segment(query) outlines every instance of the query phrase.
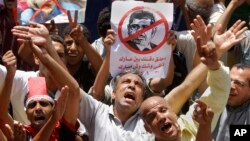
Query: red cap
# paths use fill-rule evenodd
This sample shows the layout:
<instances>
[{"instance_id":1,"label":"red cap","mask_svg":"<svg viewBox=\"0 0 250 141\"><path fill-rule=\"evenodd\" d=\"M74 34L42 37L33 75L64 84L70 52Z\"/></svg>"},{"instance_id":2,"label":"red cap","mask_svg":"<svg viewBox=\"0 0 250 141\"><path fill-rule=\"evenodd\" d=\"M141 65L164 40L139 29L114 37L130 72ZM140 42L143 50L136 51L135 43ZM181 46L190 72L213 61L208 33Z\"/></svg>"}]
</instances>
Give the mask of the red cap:
<instances>
[{"instance_id":1,"label":"red cap","mask_svg":"<svg viewBox=\"0 0 250 141\"><path fill-rule=\"evenodd\" d=\"M28 87L29 89L28 98L36 95L47 95L47 91L46 82L44 77L30 77L28 80Z\"/></svg>"},{"instance_id":2,"label":"red cap","mask_svg":"<svg viewBox=\"0 0 250 141\"><path fill-rule=\"evenodd\" d=\"M48 94L47 88L46 86L46 82L44 77L30 77L28 80L28 87L29 91L28 94L28 98L26 102L26 106L33 100L39 100L44 99L49 101L53 103L54 103L54 101Z\"/></svg>"}]
</instances>

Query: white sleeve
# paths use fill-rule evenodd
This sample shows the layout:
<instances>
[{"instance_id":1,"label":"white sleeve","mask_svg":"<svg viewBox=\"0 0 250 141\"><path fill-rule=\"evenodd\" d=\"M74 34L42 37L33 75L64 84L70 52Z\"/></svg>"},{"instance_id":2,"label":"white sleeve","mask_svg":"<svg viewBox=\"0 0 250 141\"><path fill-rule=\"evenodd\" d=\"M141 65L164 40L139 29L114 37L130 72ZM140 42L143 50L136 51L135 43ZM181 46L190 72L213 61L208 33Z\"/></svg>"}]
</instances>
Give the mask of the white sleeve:
<instances>
[{"instance_id":1,"label":"white sleeve","mask_svg":"<svg viewBox=\"0 0 250 141\"><path fill-rule=\"evenodd\" d=\"M177 37L177 49L185 56L187 69L189 73L192 70L193 66L193 58L195 53L196 47L196 43L192 36L190 31L182 31L180 32L175 32L175 34Z\"/></svg>"}]
</instances>

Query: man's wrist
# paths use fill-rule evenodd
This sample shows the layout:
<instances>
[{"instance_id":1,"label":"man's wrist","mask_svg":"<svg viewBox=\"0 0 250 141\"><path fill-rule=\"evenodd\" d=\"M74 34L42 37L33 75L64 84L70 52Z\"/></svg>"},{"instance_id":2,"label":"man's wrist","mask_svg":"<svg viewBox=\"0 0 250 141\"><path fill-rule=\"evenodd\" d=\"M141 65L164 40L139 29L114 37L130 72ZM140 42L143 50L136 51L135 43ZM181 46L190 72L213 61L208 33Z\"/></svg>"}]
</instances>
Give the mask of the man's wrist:
<instances>
[{"instance_id":1,"label":"man's wrist","mask_svg":"<svg viewBox=\"0 0 250 141\"><path fill-rule=\"evenodd\" d=\"M211 66L207 66L209 70L216 71L214 70L219 70L222 64L221 63L223 62L217 61L212 65Z\"/></svg>"},{"instance_id":2,"label":"man's wrist","mask_svg":"<svg viewBox=\"0 0 250 141\"><path fill-rule=\"evenodd\" d=\"M46 43L45 43L41 46L46 49L46 50L51 48L52 47L53 47L51 38L49 36L46 40Z\"/></svg>"}]
</instances>

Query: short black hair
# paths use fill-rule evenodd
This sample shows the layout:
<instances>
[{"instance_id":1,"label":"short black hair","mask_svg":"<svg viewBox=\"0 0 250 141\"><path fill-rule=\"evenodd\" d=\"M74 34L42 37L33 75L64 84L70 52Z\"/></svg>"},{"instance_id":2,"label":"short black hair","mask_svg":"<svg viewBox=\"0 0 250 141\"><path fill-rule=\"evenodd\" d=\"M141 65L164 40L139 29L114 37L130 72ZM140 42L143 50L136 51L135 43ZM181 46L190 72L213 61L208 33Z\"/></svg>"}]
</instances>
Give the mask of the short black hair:
<instances>
[{"instance_id":1,"label":"short black hair","mask_svg":"<svg viewBox=\"0 0 250 141\"><path fill-rule=\"evenodd\" d=\"M78 24L83 28L83 34L85 38L86 38L89 43L90 41L90 33L88 29L85 25L82 24ZM65 38L65 36L70 35L70 30L71 32L70 25L66 25L64 29L63 28L62 37Z\"/></svg>"},{"instance_id":2,"label":"short black hair","mask_svg":"<svg viewBox=\"0 0 250 141\"><path fill-rule=\"evenodd\" d=\"M111 13L109 8L107 7L105 7L99 14L97 22L97 28L98 32L101 37L105 37L108 29L111 29L110 21L111 17Z\"/></svg>"},{"instance_id":3,"label":"short black hair","mask_svg":"<svg viewBox=\"0 0 250 141\"><path fill-rule=\"evenodd\" d=\"M240 63L238 63L232 66L234 67L231 68L235 68L243 70L245 69L249 69L250 71L250 65L248 64ZM250 86L250 75L247 79L248 83L249 88Z\"/></svg>"},{"instance_id":4,"label":"short black hair","mask_svg":"<svg viewBox=\"0 0 250 141\"><path fill-rule=\"evenodd\" d=\"M152 21L150 22L151 24L155 22L155 18L153 14L154 13L152 13L148 11L142 10L138 10L140 11L136 11L131 14L129 20L129 24L131 24L132 23L134 19L146 19L144 18L149 19Z\"/></svg>"},{"instance_id":5,"label":"short black hair","mask_svg":"<svg viewBox=\"0 0 250 141\"><path fill-rule=\"evenodd\" d=\"M110 83L111 86L114 92L115 90L116 92L118 80L123 76L127 74L131 74L129 73L133 74L138 75L141 79L143 83L143 89L144 87L143 91L144 91L143 97L145 100L146 96L146 86L147 88L146 80L140 73L138 70L132 69L128 69L124 70L118 74L114 77L113 78Z\"/></svg>"},{"instance_id":6,"label":"short black hair","mask_svg":"<svg viewBox=\"0 0 250 141\"><path fill-rule=\"evenodd\" d=\"M51 40L57 42L61 43L64 47L65 48L66 48L66 44L62 37L56 34L51 34L53 35L50 35Z\"/></svg>"}]
</instances>

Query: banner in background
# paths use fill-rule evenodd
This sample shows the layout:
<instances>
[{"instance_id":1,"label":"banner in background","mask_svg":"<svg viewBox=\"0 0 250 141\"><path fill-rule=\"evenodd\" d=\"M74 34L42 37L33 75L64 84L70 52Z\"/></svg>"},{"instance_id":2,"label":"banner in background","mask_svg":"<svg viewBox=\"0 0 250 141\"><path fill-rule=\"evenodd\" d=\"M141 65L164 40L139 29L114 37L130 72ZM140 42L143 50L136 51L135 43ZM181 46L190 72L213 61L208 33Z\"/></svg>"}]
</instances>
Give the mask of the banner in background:
<instances>
[{"instance_id":1,"label":"banner in background","mask_svg":"<svg viewBox=\"0 0 250 141\"><path fill-rule=\"evenodd\" d=\"M55 23L67 23L68 21L67 15L65 11L70 10L72 17L73 15L75 10L78 10L78 23L83 23L85 18L85 15L87 0L19 0L17 1L18 15L18 20L20 24L29 24L30 21L32 21L40 23L49 23L51 19L54 19Z\"/></svg>"}]
</instances>

